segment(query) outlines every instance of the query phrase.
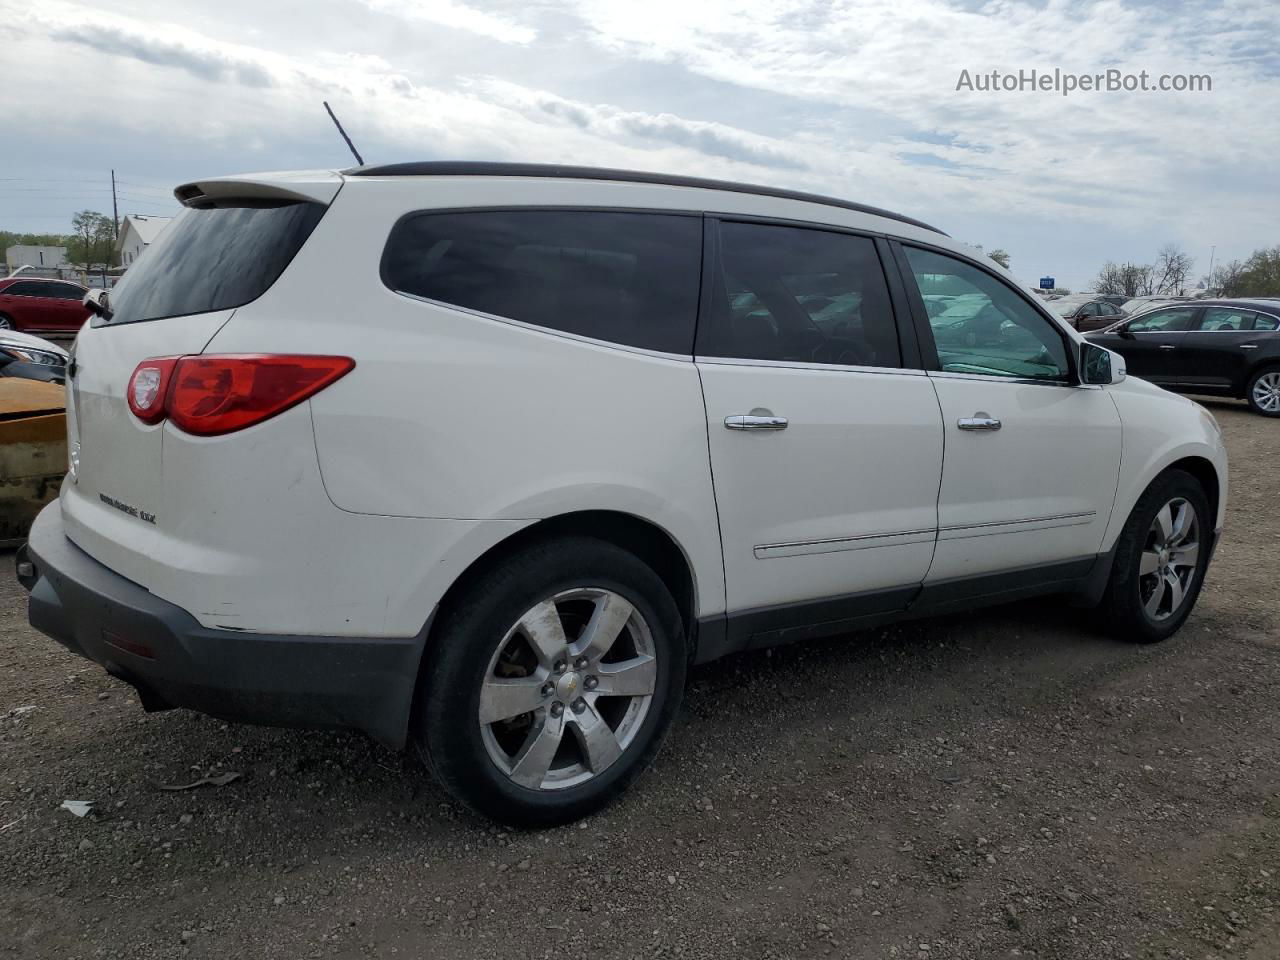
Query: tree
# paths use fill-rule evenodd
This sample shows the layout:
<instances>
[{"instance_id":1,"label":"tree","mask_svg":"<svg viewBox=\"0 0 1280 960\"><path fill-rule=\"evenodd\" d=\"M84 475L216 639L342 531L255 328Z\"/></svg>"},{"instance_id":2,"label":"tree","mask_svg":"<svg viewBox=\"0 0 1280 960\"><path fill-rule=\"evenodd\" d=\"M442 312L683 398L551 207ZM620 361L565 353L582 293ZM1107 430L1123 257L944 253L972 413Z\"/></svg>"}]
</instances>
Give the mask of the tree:
<instances>
[{"instance_id":1,"label":"tree","mask_svg":"<svg viewBox=\"0 0 1280 960\"><path fill-rule=\"evenodd\" d=\"M1195 260L1191 257L1176 244L1170 243L1161 248L1153 270L1151 287L1154 294L1182 295Z\"/></svg>"},{"instance_id":2,"label":"tree","mask_svg":"<svg viewBox=\"0 0 1280 960\"><path fill-rule=\"evenodd\" d=\"M1118 264L1109 260L1101 270L1094 284L1094 290L1100 294L1113 295L1123 295L1129 298L1152 295L1153 275L1155 268L1150 265L1139 265L1131 263Z\"/></svg>"},{"instance_id":3,"label":"tree","mask_svg":"<svg viewBox=\"0 0 1280 960\"><path fill-rule=\"evenodd\" d=\"M83 210L73 216L72 223L74 233L68 246L68 259L72 262L86 265L103 264L114 265L114 226L111 218L95 211Z\"/></svg>"},{"instance_id":4,"label":"tree","mask_svg":"<svg viewBox=\"0 0 1280 960\"><path fill-rule=\"evenodd\" d=\"M1008 270L1010 262L1010 256L1005 250L997 248L988 254L991 259Z\"/></svg>"},{"instance_id":5,"label":"tree","mask_svg":"<svg viewBox=\"0 0 1280 960\"><path fill-rule=\"evenodd\" d=\"M1207 285L1218 297L1236 297L1241 295L1245 270L1244 264L1238 260L1234 260L1227 263L1218 265L1207 279Z\"/></svg>"},{"instance_id":6,"label":"tree","mask_svg":"<svg viewBox=\"0 0 1280 960\"><path fill-rule=\"evenodd\" d=\"M1272 248L1255 251L1246 262L1240 280L1239 296L1264 297L1273 297L1280 296L1280 245Z\"/></svg>"}]
</instances>

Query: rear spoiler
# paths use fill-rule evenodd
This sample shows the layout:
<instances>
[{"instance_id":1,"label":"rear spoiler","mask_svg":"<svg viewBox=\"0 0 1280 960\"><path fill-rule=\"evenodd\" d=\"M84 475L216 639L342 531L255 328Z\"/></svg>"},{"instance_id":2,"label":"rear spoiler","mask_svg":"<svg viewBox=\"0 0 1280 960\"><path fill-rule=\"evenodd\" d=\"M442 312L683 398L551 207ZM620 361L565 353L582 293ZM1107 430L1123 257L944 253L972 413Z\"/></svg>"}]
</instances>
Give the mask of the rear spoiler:
<instances>
[{"instance_id":1,"label":"rear spoiler","mask_svg":"<svg viewBox=\"0 0 1280 960\"><path fill-rule=\"evenodd\" d=\"M327 205L333 200L343 183L343 178L333 170L252 174L238 176L208 178L184 184L174 189L174 195L181 204L188 207L203 207L227 200L285 200L319 202Z\"/></svg>"}]
</instances>

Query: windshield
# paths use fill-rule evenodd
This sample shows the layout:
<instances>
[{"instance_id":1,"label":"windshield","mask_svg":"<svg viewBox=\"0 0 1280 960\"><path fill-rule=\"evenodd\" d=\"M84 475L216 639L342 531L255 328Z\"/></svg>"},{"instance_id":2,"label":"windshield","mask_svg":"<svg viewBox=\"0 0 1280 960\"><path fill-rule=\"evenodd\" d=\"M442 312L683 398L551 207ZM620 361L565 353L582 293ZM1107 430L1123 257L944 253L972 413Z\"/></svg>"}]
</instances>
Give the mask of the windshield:
<instances>
[{"instance_id":1,"label":"windshield","mask_svg":"<svg viewBox=\"0 0 1280 960\"><path fill-rule=\"evenodd\" d=\"M171 222L128 270L109 295L112 325L235 308L256 299L275 282L319 221L327 207L313 202L248 202L202 209L187 209Z\"/></svg>"}]
</instances>

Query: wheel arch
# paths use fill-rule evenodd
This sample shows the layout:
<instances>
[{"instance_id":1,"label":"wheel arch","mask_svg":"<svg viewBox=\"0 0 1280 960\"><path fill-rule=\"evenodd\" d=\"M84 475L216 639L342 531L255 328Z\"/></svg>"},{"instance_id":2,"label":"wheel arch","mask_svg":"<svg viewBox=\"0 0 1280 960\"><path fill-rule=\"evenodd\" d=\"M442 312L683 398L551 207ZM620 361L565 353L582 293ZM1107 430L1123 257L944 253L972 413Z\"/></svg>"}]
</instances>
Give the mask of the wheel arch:
<instances>
[{"instance_id":1,"label":"wheel arch","mask_svg":"<svg viewBox=\"0 0 1280 960\"><path fill-rule=\"evenodd\" d=\"M1171 470L1181 470L1193 476L1203 488L1209 501L1211 513L1214 518L1218 518L1221 493L1221 482L1213 462L1203 456L1186 456L1169 464L1151 479L1151 483Z\"/></svg>"},{"instance_id":2,"label":"wheel arch","mask_svg":"<svg viewBox=\"0 0 1280 960\"><path fill-rule=\"evenodd\" d=\"M670 532L652 521L630 513L610 510L593 509L566 513L540 520L511 534L475 558L454 580L439 600L438 609L443 609L481 573L532 543L565 536L586 536L605 541L633 553L651 567L671 592L680 612L692 653L697 648L698 586L693 564L687 552Z\"/></svg>"}]
</instances>

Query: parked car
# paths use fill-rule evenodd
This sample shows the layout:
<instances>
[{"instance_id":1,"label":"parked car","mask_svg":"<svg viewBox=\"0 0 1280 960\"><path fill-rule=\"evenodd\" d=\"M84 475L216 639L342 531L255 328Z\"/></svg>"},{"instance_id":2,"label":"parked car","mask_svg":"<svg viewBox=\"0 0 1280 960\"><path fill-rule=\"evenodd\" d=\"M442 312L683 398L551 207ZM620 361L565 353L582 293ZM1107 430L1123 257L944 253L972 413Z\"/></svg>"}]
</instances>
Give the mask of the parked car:
<instances>
[{"instance_id":1,"label":"parked car","mask_svg":"<svg viewBox=\"0 0 1280 960\"><path fill-rule=\"evenodd\" d=\"M1141 296L1126 300L1121 306L1121 311L1127 315L1135 315L1153 307L1182 301L1184 298L1166 295L1158 295L1156 296Z\"/></svg>"},{"instance_id":2,"label":"parked car","mask_svg":"<svg viewBox=\"0 0 1280 960\"><path fill-rule=\"evenodd\" d=\"M19 275L15 277L0 278L0 330L56 332L75 332L81 327L90 314L82 302L88 289L74 282Z\"/></svg>"},{"instance_id":3,"label":"parked car","mask_svg":"<svg viewBox=\"0 0 1280 960\"><path fill-rule=\"evenodd\" d=\"M737 183L599 169L510 164L425 163L202 180L175 191L186 208L138 260L78 337L68 394L71 473L16 558L33 625L136 687L148 710L182 705L235 721L359 728L394 749L413 743L451 794L478 812L515 824L561 823L601 808L651 762L678 708L688 667L747 649L1041 594L1101 605L1111 627L1132 641L1158 641L1177 631L1194 606L1225 512L1227 459L1218 426L1203 407L1125 375L1123 360L1072 332L989 258L914 219L856 203ZM923 296L941 290L964 296L1003 317L989 344L941 343ZM821 323L803 301L821 289Z\"/></svg>"},{"instance_id":4,"label":"parked car","mask_svg":"<svg viewBox=\"0 0 1280 960\"><path fill-rule=\"evenodd\" d=\"M1124 356L1130 373L1172 390L1245 399L1254 412L1273 417L1280 415L1280 302L1264 300L1218 299L1167 305L1146 311L1103 332L1090 335L1090 340Z\"/></svg>"},{"instance_id":5,"label":"parked car","mask_svg":"<svg viewBox=\"0 0 1280 960\"><path fill-rule=\"evenodd\" d=\"M1078 303L1063 300L1052 304L1049 308L1076 329L1082 332L1106 328L1125 318L1119 307L1105 299L1095 299Z\"/></svg>"},{"instance_id":6,"label":"parked car","mask_svg":"<svg viewBox=\"0 0 1280 960\"><path fill-rule=\"evenodd\" d=\"M32 335L4 329L0 334L0 377L17 377L46 381L60 384L65 382L65 373L68 356L65 350L48 341Z\"/></svg>"}]
</instances>

